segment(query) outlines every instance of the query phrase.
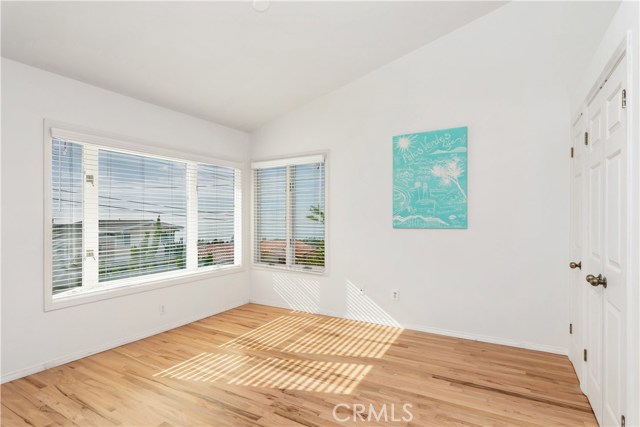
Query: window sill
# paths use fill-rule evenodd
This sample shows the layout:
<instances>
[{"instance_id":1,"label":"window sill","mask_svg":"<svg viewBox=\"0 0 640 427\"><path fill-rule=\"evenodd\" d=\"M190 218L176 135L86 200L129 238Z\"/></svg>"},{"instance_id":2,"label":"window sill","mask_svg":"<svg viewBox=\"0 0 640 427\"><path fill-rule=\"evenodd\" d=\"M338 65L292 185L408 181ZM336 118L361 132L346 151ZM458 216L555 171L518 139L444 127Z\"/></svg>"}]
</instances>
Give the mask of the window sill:
<instances>
[{"instance_id":1,"label":"window sill","mask_svg":"<svg viewBox=\"0 0 640 427\"><path fill-rule=\"evenodd\" d=\"M147 280L121 282L90 290L78 291L70 291L53 296L49 295L45 297L45 304L44 311L51 311L63 308L95 302L108 299L154 290L186 283L194 282L226 275L239 273L245 271L244 266L240 265L230 266L184 274L176 275L172 277L164 277Z\"/></svg>"},{"instance_id":2,"label":"window sill","mask_svg":"<svg viewBox=\"0 0 640 427\"><path fill-rule=\"evenodd\" d=\"M319 269L305 269L296 267L292 267L283 265L277 265L259 264L251 263L251 270L260 270L281 272L285 272L307 274L315 276L327 276L327 268Z\"/></svg>"}]
</instances>

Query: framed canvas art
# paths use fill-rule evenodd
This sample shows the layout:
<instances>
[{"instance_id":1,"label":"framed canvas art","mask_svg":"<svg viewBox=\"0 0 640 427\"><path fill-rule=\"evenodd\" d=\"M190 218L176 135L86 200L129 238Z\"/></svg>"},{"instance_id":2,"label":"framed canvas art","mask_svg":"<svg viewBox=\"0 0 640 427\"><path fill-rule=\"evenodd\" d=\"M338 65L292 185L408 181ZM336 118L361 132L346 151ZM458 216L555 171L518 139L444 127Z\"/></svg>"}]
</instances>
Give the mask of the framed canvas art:
<instances>
[{"instance_id":1,"label":"framed canvas art","mask_svg":"<svg viewBox=\"0 0 640 427\"><path fill-rule=\"evenodd\" d=\"M393 141L393 228L404 228L467 229L467 126L448 129L394 136Z\"/></svg>"}]
</instances>

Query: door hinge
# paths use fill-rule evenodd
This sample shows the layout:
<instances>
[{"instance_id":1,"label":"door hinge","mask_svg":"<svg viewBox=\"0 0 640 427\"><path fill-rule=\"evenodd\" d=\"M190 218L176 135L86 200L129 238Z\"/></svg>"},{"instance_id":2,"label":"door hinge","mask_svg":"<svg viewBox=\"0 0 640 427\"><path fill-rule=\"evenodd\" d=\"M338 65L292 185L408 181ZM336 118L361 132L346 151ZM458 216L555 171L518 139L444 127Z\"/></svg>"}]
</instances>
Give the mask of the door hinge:
<instances>
[{"instance_id":1,"label":"door hinge","mask_svg":"<svg viewBox=\"0 0 640 427\"><path fill-rule=\"evenodd\" d=\"M626 427L626 420L624 415L622 415L621 418L621 427Z\"/></svg>"},{"instance_id":2,"label":"door hinge","mask_svg":"<svg viewBox=\"0 0 640 427\"><path fill-rule=\"evenodd\" d=\"M585 132L584 139L584 144L587 145L588 145L588 132Z\"/></svg>"},{"instance_id":3,"label":"door hinge","mask_svg":"<svg viewBox=\"0 0 640 427\"><path fill-rule=\"evenodd\" d=\"M572 326L572 323L570 323L569 328L569 332L571 335L573 330Z\"/></svg>"},{"instance_id":4,"label":"door hinge","mask_svg":"<svg viewBox=\"0 0 640 427\"><path fill-rule=\"evenodd\" d=\"M574 149L572 146L570 149L570 157L573 158L574 156Z\"/></svg>"},{"instance_id":5,"label":"door hinge","mask_svg":"<svg viewBox=\"0 0 640 427\"><path fill-rule=\"evenodd\" d=\"M626 108L627 104L627 96L626 89L623 89L622 92L622 104L621 106L623 109Z\"/></svg>"},{"instance_id":6,"label":"door hinge","mask_svg":"<svg viewBox=\"0 0 640 427\"><path fill-rule=\"evenodd\" d=\"M586 363L587 361L587 349L584 349L583 352L583 359Z\"/></svg>"}]
</instances>

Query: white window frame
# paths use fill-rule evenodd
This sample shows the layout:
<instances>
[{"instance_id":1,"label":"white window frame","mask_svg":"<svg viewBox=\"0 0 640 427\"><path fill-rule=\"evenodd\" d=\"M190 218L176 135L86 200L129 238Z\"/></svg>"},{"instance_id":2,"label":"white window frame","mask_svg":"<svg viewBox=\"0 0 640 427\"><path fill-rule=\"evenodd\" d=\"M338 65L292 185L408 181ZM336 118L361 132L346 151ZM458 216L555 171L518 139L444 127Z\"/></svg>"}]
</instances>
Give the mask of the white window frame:
<instances>
[{"instance_id":1,"label":"white window frame","mask_svg":"<svg viewBox=\"0 0 640 427\"><path fill-rule=\"evenodd\" d=\"M242 246L243 240L242 179L245 174L243 164L239 162L165 149L127 137L103 133L45 119L44 124L44 290L44 310L48 311L161 288L231 274L235 274L244 271L244 264ZM200 164L235 168L235 210L236 226L234 232L234 256L235 264L231 265L198 267L197 256L197 227L187 227L187 267L183 269L115 280L95 286L85 286L53 295L52 252L52 164L51 165L53 136L83 144L90 144L90 148L98 149L103 148L111 151L157 158L186 163L187 167L187 180L196 178L197 168ZM197 199L196 184L187 187L187 202L188 218L194 211L197 218ZM196 244L189 244L189 239L195 239ZM97 243L93 253L98 254ZM193 261L195 255L195 266Z\"/></svg>"},{"instance_id":2,"label":"white window frame","mask_svg":"<svg viewBox=\"0 0 640 427\"><path fill-rule=\"evenodd\" d=\"M251 161L251 206L250 213L251 235L251 244L250 265L251 269L273 271L284 271L323 276L329 276L329 242L329 222L330 218L329 209L329 151L323 151L296 155L292 157L281 157L255 161ZM286 245L287 259L287 264L269 264L256 262L256 215L257 193L255 186L255 169L297 165L324 162L324 207L325 211L324 226L324 238L325 250L324 267L309 267L297 266L289 261L292 257L290 244ZM286 224L286 241L289 242L292 234L292 223L290 217ZM288 213L291 208L291 199L289 191L287 191L286 209ZM287 174L287 184L291 181L288 172Z\"/></svg>"}]
</instances>

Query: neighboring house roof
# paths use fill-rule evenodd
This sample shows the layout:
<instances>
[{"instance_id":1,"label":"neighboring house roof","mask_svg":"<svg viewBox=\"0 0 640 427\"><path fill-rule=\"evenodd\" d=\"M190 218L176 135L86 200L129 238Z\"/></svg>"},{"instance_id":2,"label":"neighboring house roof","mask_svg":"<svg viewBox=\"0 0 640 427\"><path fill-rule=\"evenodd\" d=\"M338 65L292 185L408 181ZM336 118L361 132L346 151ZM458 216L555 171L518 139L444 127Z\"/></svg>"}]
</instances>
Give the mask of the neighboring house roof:
<instances>
[{"instance_id":1,"label":"neighboring house roof","mask_svg":"<svg viewBox=\"0 0 640 427\"><path fill-rule=\"evenodd\" d=\"M260 249L262 256L285 257L286 255L286 249L285 240L281 239L274 240L262 240L260 243ZM305 257L316 250L315 246L296 239L295 244L295 253L297 257Z\"/></svg>"},{"instance_id":2,"label":"neighboring house roof","mask_svg":"<svg viewBox=\"0 0 640 427\"><path fill-rule=\"evenodd\" d=\"M198 243L198 257L212 255L215 262L227 261L228 260L233 260L234 256L234 243L228 242L220 242L216 243Z\"/></svg>"},{"instance_id":3,"label":"neighboring house roof","mask_svg":"<svg viewBox=\"0 0 640 427\"><path fill-rule=\"evenodd\" d=\"M116 234L128 231L133 231L143 229L154 229L158 227L158 224L156 220L99 220L99 228L102 233L112 233ZM184 227L164 222L159 222L159 228L163 230L175 231L183 229Z\"/></svg>"},{"instance_id":4,"label":"neighboring house roof","mask_svg":"<svg viewBox=\"0 0 640 427\"><path fill-rule=\"evenodd\" d=\"M157 220L99 220L99 228L101 234L117 234L139 230L154 229L157 227ZM167 231L177 231L183 229L184 227L165 222L160 222L160 229ZM82 222L74 222L76 223L64 224L53 224L54 229L82 227Z\"/></svg>"}]
</instances>

